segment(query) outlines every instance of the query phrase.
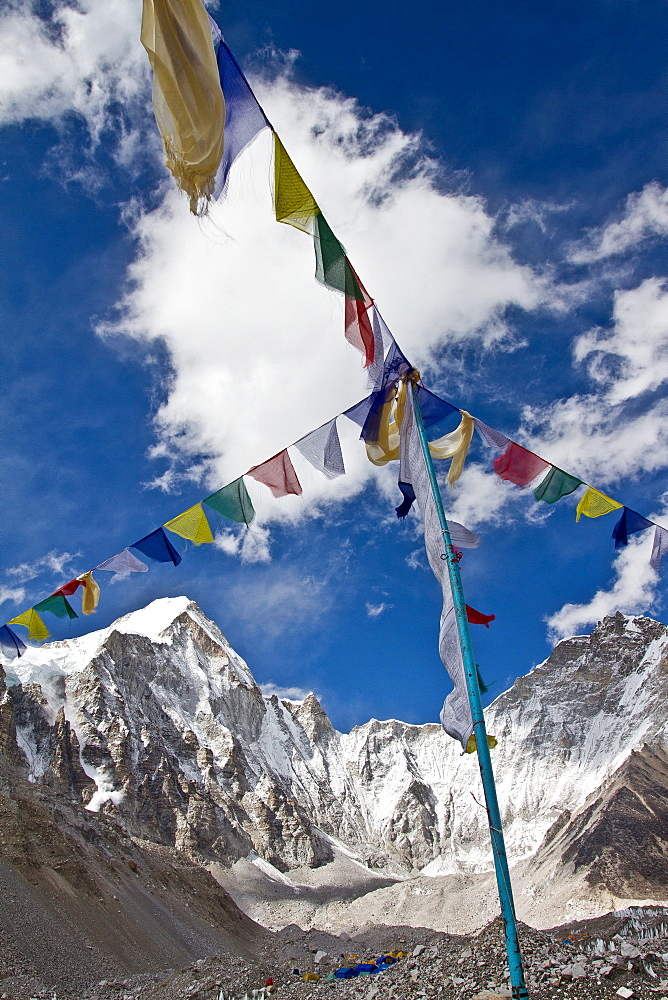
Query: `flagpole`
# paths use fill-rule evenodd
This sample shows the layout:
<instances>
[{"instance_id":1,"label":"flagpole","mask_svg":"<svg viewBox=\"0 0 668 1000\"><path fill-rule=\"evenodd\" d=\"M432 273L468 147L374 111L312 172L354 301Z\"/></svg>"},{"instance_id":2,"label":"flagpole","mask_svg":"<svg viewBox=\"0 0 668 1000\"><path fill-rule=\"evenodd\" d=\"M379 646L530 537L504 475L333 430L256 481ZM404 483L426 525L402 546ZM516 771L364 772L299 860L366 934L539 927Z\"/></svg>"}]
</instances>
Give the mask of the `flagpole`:
<instances>
[{"instance_id":1,"label":"flagpole","mask_svg":"<svg viewBox=\"0 0 668 1000\"><path fill-rule=\"evenodd\" d=\"M487 810L501 912L504 925L508 964L513 1000L528 1000L529 996L525 982L518 937L511 883L500 814L480 694L477 670L474 658L458 561L453 548L435 471L418 402L418 387L416 381L410 381L417 427L442 532L465 673L481 776Z\"/></svg>"}]
</instances>

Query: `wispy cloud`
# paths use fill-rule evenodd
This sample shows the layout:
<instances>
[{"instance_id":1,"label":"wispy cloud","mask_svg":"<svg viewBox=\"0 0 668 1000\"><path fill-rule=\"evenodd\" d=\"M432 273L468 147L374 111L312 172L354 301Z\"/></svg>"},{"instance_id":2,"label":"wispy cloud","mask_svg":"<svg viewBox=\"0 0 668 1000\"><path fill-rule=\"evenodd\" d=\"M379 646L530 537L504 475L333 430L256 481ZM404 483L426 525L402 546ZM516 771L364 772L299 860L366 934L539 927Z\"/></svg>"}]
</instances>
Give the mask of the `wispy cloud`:
<instances>
[{"instance_id":1,"label":"wispy cloud","mask_svg":"<svg viewBox=\"0 0 668 1000\"><path fill-rule=\"evenodd\" d=\"M262 692L265 697L270 697L274 695L281 699L298 702L302 701L312 692L308 690L297 687L286 687L274 684L273 682L268 682L263 684L259 685Z\"/></svg>"},{"instance_id":2,"label":"wispy cloud","mask_svg":"<svg viewBox=\"0 0 668 1000\"><path fill-rule=\"evenodd\" d=\"M373 618L380 617L386 610L390 609L394 606L386 602L382 602L376 605L366 602L366 608L367 616Z\"/></svg>"},{"instance_id":3,"label":"wispy cloud","mask_svg":"<svg viewBox=\"0 0 668 1000\"><path fill-rule=\"evenodd\" d=\"M632 251L653 236L665 237L668 233L668 189L656 182L650 182L641 191L630 194L626 200L624 214L620 219L590 231L586 238L570 245L568 255L571 262L582 264L599 262Z\"/></svg>"},{"instance_id":4,"label":"wispy cloud","mask_svg":"<svg viewBox=\"0 0 668 1000\"><path fill-rule=\"evenodd\" d=\"M26 593L25 588L21 587L7 587L0 584L0 604L9 601L17 604L23 601Z\"/></svg>"},{"instance_id":5,"label":"wispy cloud","mask_svg":"<svg viewBox=\"0 0 668 1000\"><path fill-rule=\"evenodd\" d=\"M17 566L8 568L5 572L7 576L14 578L18 583L27 582L33 580L47 570L57 576L67 576L67 568L72 561L80 557L80 553L58 552L53 550L31 563L23 563Z\"/></svg>"}]
</instances>

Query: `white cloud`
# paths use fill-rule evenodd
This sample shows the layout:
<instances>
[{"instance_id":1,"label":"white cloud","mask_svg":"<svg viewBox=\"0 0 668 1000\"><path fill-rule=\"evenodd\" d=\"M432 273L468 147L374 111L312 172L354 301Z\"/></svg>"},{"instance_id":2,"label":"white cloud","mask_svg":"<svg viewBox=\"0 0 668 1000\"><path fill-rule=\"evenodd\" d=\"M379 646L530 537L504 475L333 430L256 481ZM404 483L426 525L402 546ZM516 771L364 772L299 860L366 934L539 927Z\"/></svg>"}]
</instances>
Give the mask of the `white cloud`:
<instances>
[{"instance_id":1,"label":"white cloud","mask_svg":"<svg viewBox=\"0 0 668 1000\"><path fill-rule=\"evenodd\" d=\"M7 587L0 584L0 604L9 601L17 604L23 601L26 593L25 588L21 587Z\"/></svg>"},{"instance_id":2,"label":"white cloud","mask_svg":"<svg viewBox=\"0 0 668 1000\"><path fill-rule=\"evenodd\" d=\"M67 568L71 562L79 557L81 553L57 552L53 550L31 563L24 563L6 570L6 575L12 577L20 583L29 581L36 578L44 572L49 571L57 576L67 576Z\"/></svg>"},{"instance_id":3,"label":"white cloud","mask_svg":"<svg viewBox=\"0 0 668 1000\"><path fill-rule=\"evenodd\" d=\"M297 687L290 687L280 686L270 681L259 685L263 695L268 698L276 695L279 699L297 702L301 702L312 692L308 690Z\"/></svg>"},{"instance_id":4,"label":"white cloud","mask_svg":"<svg viewBox=\"0 0 668 1000\"><path fill-rule=\"evenodd\" d=\"M668 293L665 279L649 278L633 289L616 292L614 299L612 330L594 329L577 338L574 344L574 356L577 362L589 359L588 369L591 376L607 390L607 398L613 404L622 402L659 387L668 380Z\"/></svg>"},{"instance_id":5,"label":"white cloud","mask_svg":"<svg viewBox=\"0 0 668 1000\"><path fill-rule=\"evenodd\" d=\"M234 585L226 591L226 603L251 634L273 643L281 636L292 631L315 627L324 614L332 607L332 596L328 577L317 577L303 573L294 566L276 565L260 582L250 586L246 583Z\"/></svg>"},{"instance_id":6,"label":"white cloud","mask_svg":"<svg viewBox=\"0 0 668 1000\"><path fill-rule=\"evenodd\" d=\"M615 580L609 589L599 589L588 603L580 604L568 603L547 619L549 635L553 641L575 634L584 627L594 625L605 617L620 611L627 613L648 613L655 601L659 576L649 563L654 533L651 529L638 536L631 538L627 547L621 550L614 561Z\"/></svg>"},{"instance_id":7,"label":"white cloud","mask_svg":"<svg viewBox=\"0 0 668 1000\"><path fill-rule=\"evenodd\" d=\"M132 217L139 253L129 272L130 290L119 306L119 318L99 330L105 336L123 334L145 341L163 340L170 352L173 369L167 396L155 419L160 450L176 465L197 466L205 455L209 465L208 486L221 487L367 394L359 357L343 340L343 299L315 282L312 239L273 220L269 179L271 172L270 135L266 132L236 166L229 196L203 223L189 215L185 200L171 187L157 210ZM557 296L546 280L514 261L509 248L494 235L495 221L479 198L438 191L433 164L421 154L418 138L404 134L386 116L365 116L354 102L326 90L307 90L282 77L258 88L272 120L362 277L408 356L419 366L427 365L439 346L463 341L491 346L510 342L504 316L507 308L534 309L558 305ZM352 496L373 476L383 483L386 471L372 469L358 443L359 429L345 419L340 424L348 475L329 483L299 456L293 456L305 496L274 501L265 486L249 484L260 524L273 517L291 520L317 512L324 502ZM403 168L408 158L414 167L407 175Z\"/></svg>"},{"instance_id":8,"label":"white cloud","mask_svg":"<svg viewBox=\"0 0 668 1000\"><path fill-rule=\"evenodd\" d=\"M145 110L149 79L147 58L139 40L141 5L132 0L117 0L113 3L99 3L94 0L80 0L75 4L56 0L48 20L37 15L36 6L24 0L8 0L0 12L0 124L6 124L36 119L56 122L73 113L84 120L94 144L123 107L126 113L136 104ZM123 137L120 153L127 158L127 146L133 139L129 134Z\"/></svg>"},{"instance_id":9,"label":"white cloud","mask_svg":"<svg viewBox=\"0 0 668 1000\"><path fill-rule=\"evenodd\" d=\"M366 611L368 617L375 618L383 614L386 610L390 609L394 606L386 602L382 602L376 605L366 601Z\"/></svg>"},{"instance_id":10,"label":"white cloud","mask_svg":"<svg viewBox=\"0 0 668 1000\"><path fill-rule=\"evenodd\" d=\"M572 262L581 264L597 262L632 250L652 236L668 236L668 190L655 181L646 185L641 191L630 194L626 201L624 214L621 219L591 231L586 239L571 246L568 256Z\"/></svg>"}]
</instances>

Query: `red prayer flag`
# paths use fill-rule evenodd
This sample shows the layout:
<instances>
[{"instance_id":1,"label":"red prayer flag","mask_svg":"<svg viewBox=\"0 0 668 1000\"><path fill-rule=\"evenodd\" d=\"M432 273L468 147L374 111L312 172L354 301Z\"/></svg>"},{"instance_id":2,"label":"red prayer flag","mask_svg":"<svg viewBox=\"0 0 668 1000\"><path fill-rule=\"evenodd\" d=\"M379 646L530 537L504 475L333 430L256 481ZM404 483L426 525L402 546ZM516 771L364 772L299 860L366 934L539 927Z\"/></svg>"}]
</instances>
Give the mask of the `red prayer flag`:
<instances>
[{"instance_id":1,"label":"red prayer flag","mask_svg":"<svg viewBox=\"0 0 668 1000\"><path fill-rule=\"evenodd\" d=\"M61 595L66 597L74 594L77 589L83 585L82 581L75 579L73 579L54 592L51 596Z\"/></svg>"},{"instance_id":2,"label":"red prayer flag","mask_svg":"<svg viewBox=\"0 0 668 1000\"><path fill-rule=\"evenodd\" d=\"M374 338L372 326L367 312L373 306L373 301L366 291L349 261L346 257L346 262L352 273L364 297L362 301L347 295L345 299L345 336L349 343L357 349L365 356L365 367L370 366L374 360Z\"/></svg>"},{"instance_id":3,"label":"red prayer flag","mask_svg":"<svg viewBox=\"0 0 668 1000\"><path fill-rule=\"evenodd\" d=\"M528 485L543 471L548 469L550 465L540 457L511 441L503 453L494 460L494 472L503 480L509 481L521 487Z\"/></svg>"},{"instance_id":4,"label":"red prayer flag","mask_svg":"<svg viewBox=\"0 0 668 1000\"><path fill-rule=\"evenodd\" d=\"M248 470L246 474L269 487L273 495L278 498L291 494L302 495L302 489L286 448L265 462Z\"/></svg>"},{"instance_id":5,"label":"red prayer flag","mask_svg":"<svg viewBox=\"0 0 668 1000\"><path fill-rule=\"evenodd\" d=\"M480 612L467 605L466 604L467 619L469 623L476 624L481 624L488 628L490 622L495 620L496 616L494 614L490 615L487 615Z\"/></svg>"}]
</instances>

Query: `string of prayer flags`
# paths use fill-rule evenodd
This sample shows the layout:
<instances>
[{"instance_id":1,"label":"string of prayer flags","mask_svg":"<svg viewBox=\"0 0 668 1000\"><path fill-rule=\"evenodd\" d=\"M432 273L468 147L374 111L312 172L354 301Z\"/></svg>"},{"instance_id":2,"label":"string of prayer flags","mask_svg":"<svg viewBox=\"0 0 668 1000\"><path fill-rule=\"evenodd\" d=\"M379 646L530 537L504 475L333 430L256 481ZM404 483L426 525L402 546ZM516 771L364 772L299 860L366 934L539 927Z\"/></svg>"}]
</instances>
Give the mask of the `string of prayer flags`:
<instances>
[{"instance_id":1,"label":"string of prayer flags","mask_svg":"<svg viewBox=\"0 0 668 1000\"><path fill-rule=\"evenodd\" d=\"M375 357L376 343L374 333L368 312L373 305L373 301L364 288L352 265L348 262L350 270L362 295L362 299L346 294L345 301L345 339L362 354L365 356L365 367L372 366Z\"/></svg>"},{"instance_id":2,"label":"string of prayer flags","mask_svg":"<svg viewBox=\"0 0 668 1000\"><path fill-rule=\"evenodd\" d=\"M668 530L656 524L655 529L652 552L650 560L650 564L655 571L659 572L661 558L668 550Z\"/></svg>"},{"instance_id":3,"label":"string of prayer flags","mask_svg":"<svg viewBox=\"0 0 668 1000\"><path fill-rule=\"evenodd\" d=\"M12 655L15 653L19 658L23 652L27 648L25 644L7 624L0 627L0 646L11 651Z\"/></svg>"},{"instance_id":4,"label":"string of prayer flags","mask_svg":"<svg viewBox=\"0 0 668 1000\"><path fill-rule=\"evenodd\" d=\"M290 494L301 495L302 489L287 450L285 449L263 463L248 470L247 474L258 481L269 487L274 497L279 498Z\"/></svg>"},{"instance_id":5,"label":"string of prayer flags","mask_svg":"<svg viewBox=\"0 0 668 1000\"><path fill-rule=\"evenodd\" d=\"M453 431L434 441L429 442L429 449L433 458L440 459L453 458L447 476L448 483L452 488L461 475L474 431L474 419L467 411L461 410L461 418L460 425Z\"/></svg>"},{"instance_id":6,"label":"string of prayer flags","mask_svg":"<svg viewBox=\"0 0 668 1000\"><path fill-rule=\"evenodd\" d=\"M320 215L320 209L308 188L298 172L277 134L274 132L274 208L276 220L290 225L315 237L316 233L316 217Z\"/></svg>"},{"instance_id":7,"label":"string of prayer flags","mask_svg":"<svg viewBox=\"0 0 668 1000\"><path fill-rule=\"evenodd\" d=\"M326 475L329 480L345 474L345 470L340 442L335 418L298 440L294 445L307 460L319 471Z\"/></svg>"},{"instance_id":8,"label":"string of prayer flags","mask_svg":"<svg viewBox=\"0 0 668 1000\"><path fill-rule=\"evenodd\" d=\"M7 624L19 624L25 626L28 630L28 638L40 642L48 638L50 634L39 614L33 608L10 620Z\"/></svg>"},{"instance_id":9,"label":"string of prayer flags","mask_svg":"<svg viewBox=\"0 0 668 1000\"><path fill-rule=\"evenodd\" d=\"M264 128L271 126L255 97L244 75L230 50L224 41L217 25L212 21L212 26L219 78L225 106L224 147L222 158L216 175L214 187L214 198L219 198L227 189L231 167L240 154L244 151Z\"/></svg>"},{"instance_id":10,"label":"string of prayer flags","mask_svg":"<svg viewBox=\"0 0 668 1000\"><path fill-rule=\"evenodd\" d=\"M652 526L652 522L642 516L630 508L624 507L620 518L613 528L612 535L615 541L615 549L625 547L628 543L628 536L632 534L644 531Z\"/></svg>"},{"instance_id":11,"label":"string of prayer flags","mask_svg":"<svg viewBox=\"0 0 668 1000\"><path fill-rule=\"evenodd\" d=\"M135 548L151 559L158 562L171 562L177 567L182 560L182 557L170 541L162 526L131 545L131 548Z\"/></svg>"},{"instance_id":12,"label":"string of prayer flags","mask_svg":"<svg viewBox=\"0 0 668 1000\"><path fill-rule=\"evenodd\" d=\"M239 478L203 500L205 504L222 516L237 523L244 523L249 527L255 516L255 512L244 482L243 477Z\"/></svg>"},{"instance_id":13,"label":"string of prayer flags","mask_svg":"<svg viewBox=\"0 0 668 1000\"><path fill-rule=\"evenodd\" d=\"M441 587L443 604L440 622L439 641L439 654L454 687L445 700L440 718L444 729L452 738L459 740L464 750L473 731L473 725L451 588L447 561L441 558L444 546L441 528L417 427L412 391L407 402L401 428L400 467L400 481L412 484L424 528L425 546L430 566Z\"/></svg>"},{"instance_id":14,"label":"string of prayer flags","mask_svg":"<svg viewBox=\"0 0 668 1000\"><path fill-rule=\"evenodd\" d=\"M224 140L225 106L208 15L201 0L144 0L140 40L147 52L153 72L153 102L155 117L163 142L166 165L173 175L178 186L189 198L191 212L196 215L205 214L214 191L216 176L223 156Z\"/></svg>"},{"instance_id":15,"label":"string of prayer flags","mask_svg":"<svg viewBox=\"0 0 668 1000\"><path fill-rule=\"evenodd\" d=\"M583 485L583 481L566 473L553 465L547 475L534 490L533 494L536 501L542 501L552 505L563 497L572 493L581 485Z\"/></svg>"},{"instance_id":16,"label":"string of prayer flags","mask_svg":"<svg viewBox=\"0 0 668 1000\"><path fill-rule=\"evenodd\" d=\"M476 429L484 442L490 447L501 452L512 442L507 436L489 426L477 417L474 420Z\"/></svg>"},{"instance_id":17,"label":"string of prayer flags","mask_svg":"<svg viewBox=\"0 0 668 1000\"><path fill-rule=\"evenodd\" d=\"M74 619L78 617L76 613L69 603L64 595L60 593L56 593L51 595L34 606L33 610L39 613L49 612L59 618L65 618Z\"/></svg>"},{"instance_id":18,"label":"string of prayer flags","mask_svg":"<svg viewBox=\"0 0 668 1000\"><path fill-rule=\"evenodd\" d=\"M201 503L198 503L181 514L167 522L162 526L186 539L190 540L196 545L215 541Z\"/></svg>"},{"instance_id":19,"label":"string of prayer flags","mask_svg":"<svg viewBox=\"0 0 668 1000\"><path fill-rule=\"evenodd\" d=\"M576 521L579 521L582 514L591 518L602 516L616 509L621 509L623 505L589 486L587 490L580 500L576 508Z\"/></svg>"},{"instance_id":20,"label":"string of prayer flags","mask_svg":"<svg viewBox=\"0 0 668 1000\"><path fill-rule=\"evenodd\" d=\"M138 559L127 547L125 549L101 563L94 569L98 570L112 572L123 575L135 572L147 572L148 568L147 564Z\"/></svg>"},{"instance_id":21,"label":"string of prayer flags","mask_svg":"<svg viewBox=\"0 0 668 1000\"><path fill-rule=\"evenodd\" d=\"M497 619L494 614L490 615L487 615L476 610L468 605L466 607L467 619L469 623L476 624L481 624L488 628L489 628L489 623Z\"/></svg>"},{"instance_id":22,"label":"string of prayer flags","mask_svg":"<svg viewBox=\"0 0 668 1000\"><path fill-rule=\"evenodd\" d=\"M92 571L89 571L76 578L83 585L82 602L82 611L84 615L91 615L96 609L99 602L100 592L100 588L92 575Z\"/></svg>"},{"instance_id":23,"label":"string of prayer flags","mask_svg":"<svg viewBox=\"0 0 668 1000\"><path fill-rule=\"evenodd\" d=\"M502 480L509 481L520 487L525 487L541 473L549 468L549 464L538 456L512 441L510 441L503 453L494 460L494 471Z\"/></svg>"}]
</instances>

